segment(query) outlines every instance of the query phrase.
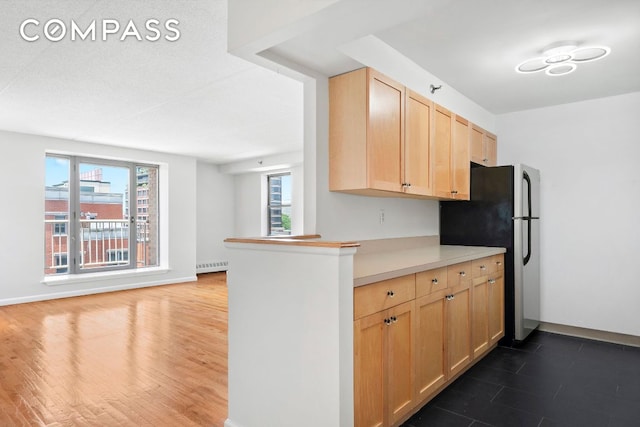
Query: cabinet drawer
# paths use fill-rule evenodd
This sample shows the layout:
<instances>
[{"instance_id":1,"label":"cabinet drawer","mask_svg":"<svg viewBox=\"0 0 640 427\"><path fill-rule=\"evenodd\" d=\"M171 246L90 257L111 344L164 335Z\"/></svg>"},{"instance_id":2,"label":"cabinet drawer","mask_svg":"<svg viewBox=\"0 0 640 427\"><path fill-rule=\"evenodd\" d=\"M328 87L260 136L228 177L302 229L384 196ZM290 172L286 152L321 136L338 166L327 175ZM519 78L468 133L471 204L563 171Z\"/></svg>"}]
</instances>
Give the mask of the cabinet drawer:
<instances>
[{"instance_id":1,"label":"cabinet drawer","mask_svg":"<svg viewBox=\"0 0 640 427\"><path fill-rule=\"evenodd\" d=\"M447 267L442 267L442 268L421 272L416 274L416 298L430 294L433 292L447 288L448 284Z\"/></svg>"},{"instance_id":2,"label":"cabinet drawer","mask_svg":"<svg viewBox=\"0 0 640 427\"><path fill-rule=\"evenodd\" d=\"M354 288L354 320L400 304L415 298L415 274L396 278Z\"/></svg>"},{"instance_id":3,"label":"cabinet drawer","mask_svg":"<svg viewBox=\"0 0 640 427\"><path fill-rule=\"evenodd\" d=\"M472 261L451 265L447 267L448 285L449 288L454 288L458 286L464 282L472 279Z\"/></svg>"},{"instance_id":4,"label":"cabinet drawer","mask_svg":"<svg viewBox=\"0 0 640 427\"><path fill-rule=\"evenodd\" d=\"M472 261L472 277L475 278L492 274L496 272L497 268L493 256L489 257L486 257L475 260Z\"/></svg>"},{"instance_id":5,"label":"cabinet drawer","mask_svg":"<svg viewBox=\"0 0 640 427\"><path fill-rule=\"evenodd\" d=\"M503 271L504 269L504 254L497 254L499 255L494 255L492 258L492 262L495 267L495 271Z\"/></svg>"}]
</instances>

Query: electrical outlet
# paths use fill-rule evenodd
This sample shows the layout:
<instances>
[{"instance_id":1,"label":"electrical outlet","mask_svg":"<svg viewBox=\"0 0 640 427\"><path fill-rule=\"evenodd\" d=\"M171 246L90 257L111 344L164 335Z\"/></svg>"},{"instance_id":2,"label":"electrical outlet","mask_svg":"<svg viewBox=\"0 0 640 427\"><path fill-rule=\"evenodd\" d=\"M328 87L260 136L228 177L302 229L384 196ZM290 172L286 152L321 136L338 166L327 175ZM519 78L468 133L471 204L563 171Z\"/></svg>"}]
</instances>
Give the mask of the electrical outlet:
<instances>
[{"instance_id":1,"label":"electrical outlet","mask_svg":"<svg viewBox=\"0 0 640 427\"><path fill-rule=\"evenodd\" d=\"M379 213L379 221L381 225L384 224L385 218L385 214L384 209L381 209Z\"/></svg>"}]
</instances>

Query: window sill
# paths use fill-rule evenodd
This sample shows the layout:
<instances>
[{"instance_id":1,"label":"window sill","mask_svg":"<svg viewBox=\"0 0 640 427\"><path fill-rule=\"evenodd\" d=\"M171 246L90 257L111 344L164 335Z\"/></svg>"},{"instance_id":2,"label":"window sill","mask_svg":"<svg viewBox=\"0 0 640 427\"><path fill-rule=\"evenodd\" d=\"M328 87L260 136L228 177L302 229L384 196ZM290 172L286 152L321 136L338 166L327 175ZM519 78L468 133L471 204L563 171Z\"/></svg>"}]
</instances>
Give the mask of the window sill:
<instances>
[{"instance_id":1,"label":"window sill","mask_svg":"<svg viewBox=\"0 0 640 427\"><path fill-rule=\"evenodd\" d=\"M88 273L69 275L71 274L66 274L55 276L46 276L40 283L50 286L65 285L81 283L84 283L88 281L96 281L126 278L135 278L169 273L171 269L164 267L150 267L131 270L123 270L104 272Z\"/></svg>"}]
</instances>

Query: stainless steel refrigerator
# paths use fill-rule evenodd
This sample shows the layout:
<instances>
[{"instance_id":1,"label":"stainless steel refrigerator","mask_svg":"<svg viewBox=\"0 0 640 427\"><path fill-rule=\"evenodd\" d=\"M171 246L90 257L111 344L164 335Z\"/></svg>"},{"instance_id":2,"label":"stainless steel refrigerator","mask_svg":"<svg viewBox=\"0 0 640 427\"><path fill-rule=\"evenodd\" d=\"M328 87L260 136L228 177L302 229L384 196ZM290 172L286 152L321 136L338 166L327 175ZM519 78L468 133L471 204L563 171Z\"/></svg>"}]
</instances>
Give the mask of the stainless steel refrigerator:
<instances>
[{"instance_id":1,"label":"stainless steel refrigerator","mask_svg":"<svg viewBox=\"0 0 640 427\"><path fill-rule=\"evenodd\" d=\"M539 209L540 195L540 175L538 170L521 164L510 166L488 167L479 166L471 168L471 201L452 201L440 202L440 242L444 245L461 245L505 247L507 251L505 255L505 336L500 343L504 345L512 345L521 342L539 325L540 313L540 250L539 235L540 213Z\"/></svg>"}]
</instances>

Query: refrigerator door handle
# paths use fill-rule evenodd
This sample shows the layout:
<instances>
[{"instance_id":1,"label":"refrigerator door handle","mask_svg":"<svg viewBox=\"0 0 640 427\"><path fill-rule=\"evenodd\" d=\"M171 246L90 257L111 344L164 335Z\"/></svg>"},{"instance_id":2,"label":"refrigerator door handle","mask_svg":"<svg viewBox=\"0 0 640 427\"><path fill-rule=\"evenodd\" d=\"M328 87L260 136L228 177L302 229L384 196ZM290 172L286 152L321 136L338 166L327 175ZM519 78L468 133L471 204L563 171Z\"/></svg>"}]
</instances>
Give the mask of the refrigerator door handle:
<instances>
[{"instance_id":1,"label":"refrigerator door handle","mask_svg":"<svg viewBox=\"0 0 640 427\"><path fill-rule=\"evenodd\" d=\"M532 208L531 204L532 198L531 193L532 187L531 180L527 172L523 170L523 179L527 184L527 196L528 212L526 220L527 222L527 252L523 259L523 265L527 265L530 260L531 256L531 228Z\"/></svg>"}]
</instances>

